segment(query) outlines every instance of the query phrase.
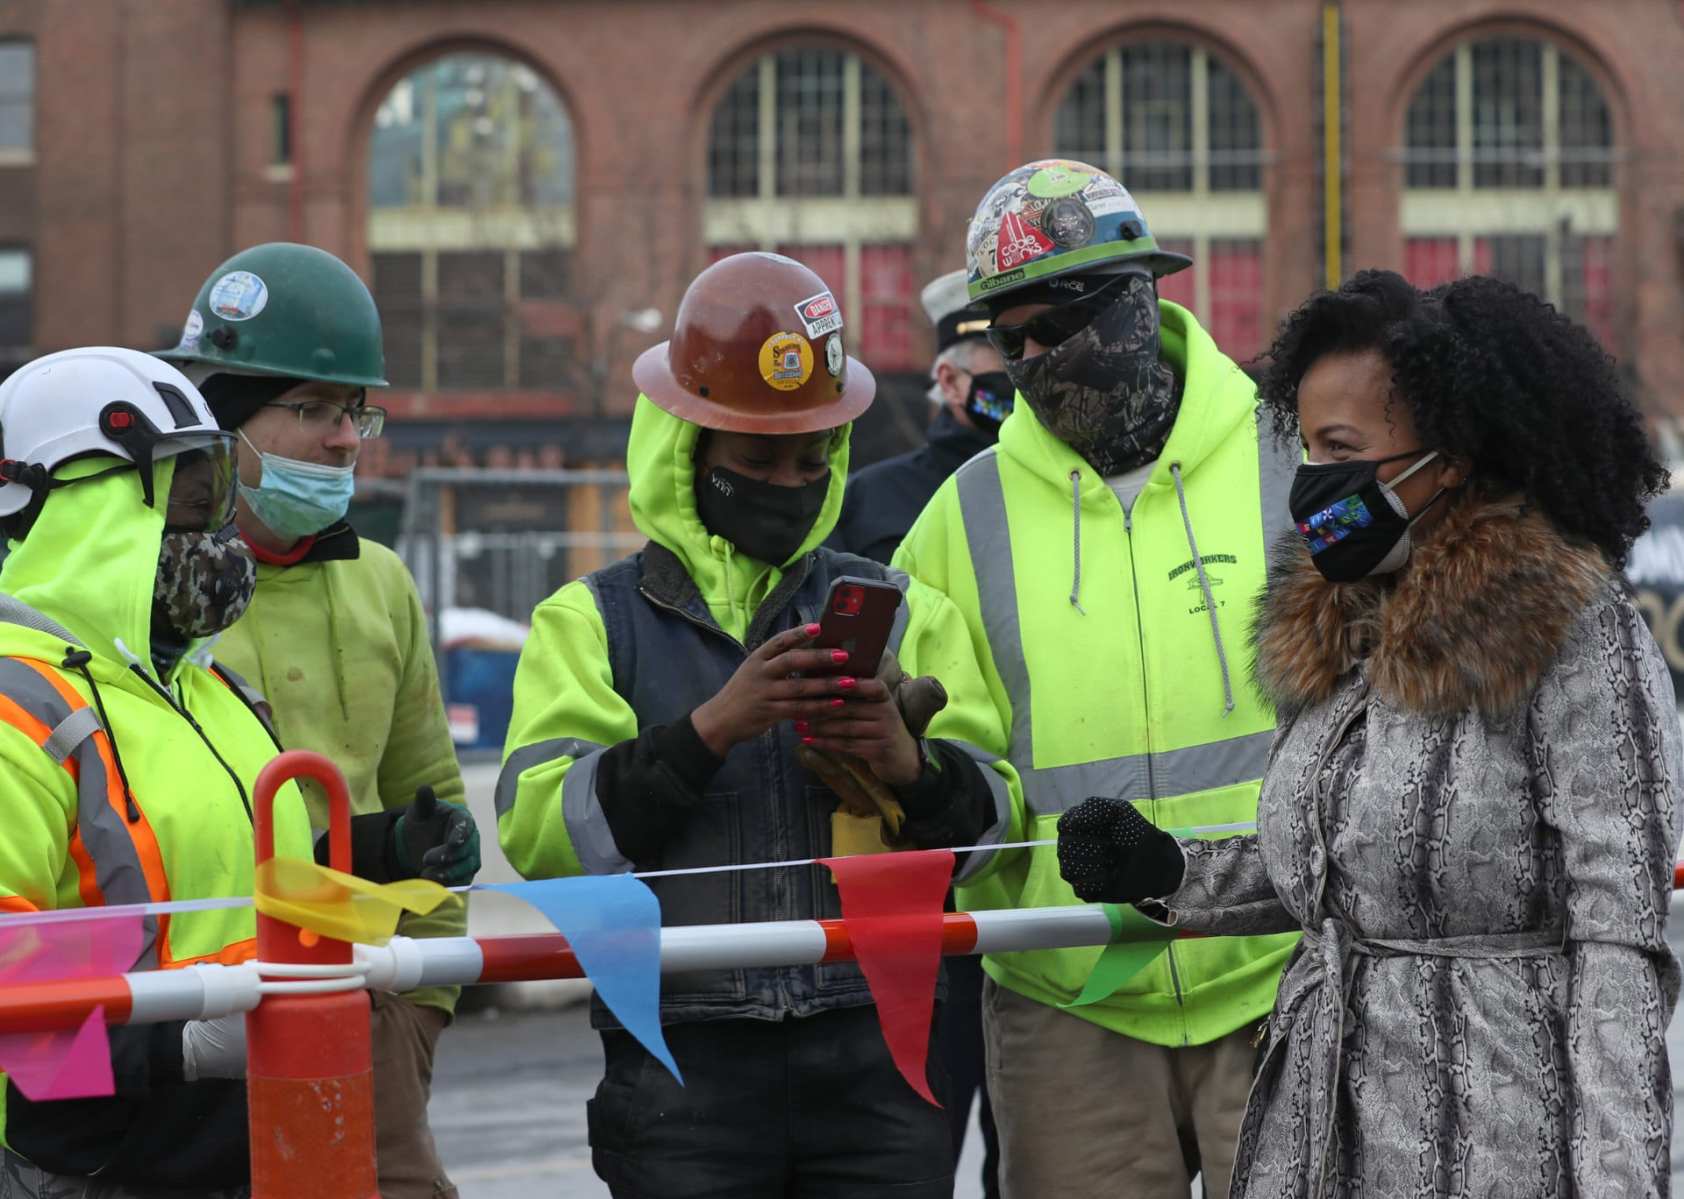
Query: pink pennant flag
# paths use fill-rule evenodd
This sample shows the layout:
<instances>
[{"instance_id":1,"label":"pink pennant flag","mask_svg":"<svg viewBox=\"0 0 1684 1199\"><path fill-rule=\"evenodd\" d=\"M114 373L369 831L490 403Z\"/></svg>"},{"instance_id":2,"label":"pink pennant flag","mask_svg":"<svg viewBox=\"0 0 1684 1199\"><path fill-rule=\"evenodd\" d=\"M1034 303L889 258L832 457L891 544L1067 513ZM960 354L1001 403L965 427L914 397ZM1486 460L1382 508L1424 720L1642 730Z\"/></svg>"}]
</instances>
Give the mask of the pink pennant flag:
<instances>
[{"instance_id":1,"label":"pink pennant flag","mask_svg":"<svg viewBox=\"0 0 1684 1199\"><path fill-rule=\"evenodd\" d=\"M142 917L59 922L8 928L0 918L0 986L106 977L125 972L135 964L142 942ZM25 1096L34 1101L110 1096L114 1085L103 1007L94 1009L77 1030L0 1034L0 1068L14 1081Z\"/></svg>"},{"instance_id":2,"label":"pink pennant flag","mask_svg":"<svg viewBox=\"0 0 1684 1199\"><path fill-rule=\"evenodd\" d=\"M944 899L951 882L955 854L943 849L819 859L833 873L839 890L845 926L877 1007L885 1041L898 1070L919 1095L939 1107L927 1081L927 1059L935 989L941 959Z\"/></svg>"}]
</instances>

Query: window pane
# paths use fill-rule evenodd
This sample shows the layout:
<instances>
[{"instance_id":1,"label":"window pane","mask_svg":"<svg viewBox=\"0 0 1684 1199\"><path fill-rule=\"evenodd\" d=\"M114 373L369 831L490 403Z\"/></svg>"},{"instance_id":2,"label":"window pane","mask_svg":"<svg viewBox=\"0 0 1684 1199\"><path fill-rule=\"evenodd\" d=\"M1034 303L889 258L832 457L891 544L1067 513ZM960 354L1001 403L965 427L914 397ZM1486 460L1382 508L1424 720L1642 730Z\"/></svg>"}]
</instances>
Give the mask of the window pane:
<instances>
[{"instance_id":1,"label":"window pane","mask_svg":"<svg viewBox=\"0 0 1684 1199\"><path fill-rule=\"evenodd\" d=\"M570 253L567 249L557 247L541 250L524 251L519 254L520 294L523 299L563 299L569 294L569 281Z\"/></svg>"},{"instance_id":2,"label":"window pane","mask_svg":"<svg viewBox=\"0 0 1684 1199\"><path fill-rule=\"evenodd\" d=\"M395 86L377 112L370 152L371 202L376 207L463 208L476 209L564 206L572 201L574 148L570 121L556 93L527 66L488 55L454 54L421 67Z\"/></svg>"},{"instance_id":3,"label":"window pane","mask_svg":"<svg viewBox=\"0 0 1684 1199\"><path fill-rule=\"evenodd\" d=\"M1193 309L1195 302L1195 268L1188 268L1174 274L1162 277L1158 282L1158 292L1161 297L1189 309ZM1160 239L1159 246L1166 251L1192 257L1195 247L1190 239Z\"/></svg>"},{"instance_id":4,"label":"window pane","mask_svg":"<svg viewBox=\"0 0 1684 1199\"><path fill-rule=\"evenodd\" d=\"M920 366L911 308L918 290L914 285L910 247L903 245L866 245L861 248L862 325L855 352L874 370L917 370Z\"/></svg>"},{"instance_id":5,"label":"window pane","mask_svg":"<svg viewBox=\"0 0 1684 1199\"><path fill-rule=\"evenodd\" d=\"M1208 138L1211 159L1208 184L1213 191L1256 190L1260 185L1261 132L1257 109L1236 75L1212 57L1208 62L1209 131Z\"/></svg>"},{"instance_id":6,"label":"window pane","mask_svg":"<svg viewBox=\"0 0 1684 1199\"><path fill-rule=\"evenodd\" d=\"M1571 317L1587 325L1609 351L1613 352L1613 291L1611 282L1613 238L1606 236L1566 236L1562 243L1563 310Z\"/></svg>"},{"instance_id":7,"label":"window pane","mask_svg":"<svg viewBox=\"0 0 1684 1199\"><path fill-rule=\"evenodd\" d=\"M1472 46L1474 185L1478 187L1541 187L1543 182L1542 46L1539 42L1507 39L1481 42Z\"/></svg>"},{"instance_id":8,"label":"window pane","mask_svg":"<svg viewBox=\"0 0 1684 1199\"><path fill-rule=\"evenodd\" d=\"M506 308L504 286L505 253L499 250L438 252L437 378L439 388L488 389L505 387L505 342Z\"/></svg>"},{"instance_id":9,"label":"window pane","mask_svg":"<svg viewBox=\"0 0 1684 1199\"><path fill-rule=\"evenodd\" d=\"M1167 43L1125 48L1122 52L1123 183L1133 192L1186 191L1192 189L1191 138L1191 56L1188 48Z\"/></svg>"},{"instance_id":10,"label":"window pane","mask_svg":"<svg viewBox=\"0 0 1684 1199\"><path fill-rule=\"evenodd\" d=\"M1545 270L1546 239L1542 234L1511 234L1478 238L1475 244L1475 273L1495 275L1539 296L1544 296L1546 287Z\"/></svg>"},{"instance_id":11,"label":"window pane","mask_svg":"<svg viewBox=\"0 0 1684 1199\"><path fill-rule=\"evenodd\" d=\"M908 195L912 193L909 125L903 108L887 81L869 67L861 65L861 144L860 189L863 195Z\"/></svg>"},{"instance_id":12,"label":"window pane","mask_svg":"<svg viewBox=\"0 0 1684 1199\"><path fill-rule=\"evenodd\" d=\"M803 50L780 52L776 57L777 89L776 117L778 157L777 193L782 196L833 196L843 194L843 95L844 55L837 51Z\"/></svg>"},{"instance_id":13,"label":"window pane","mask_svg":"<svg viewBox=\"0 0 1684 1199\"><path fill-rule=\"evenodd\" d=\"M714 109L710 133L708 189L711 197L751 197L758 194L760 71L757 62L737 79Z\"/></svg>"},{"instance_id":14,"label":"window pane","mask_svg":"<svg viewBox=\"0 0 1684 1199\"><path fill-rule=\"evenodd\" d=\"M575 362L575 341L570 337L522 335L519 345L519 387L531 390L566 390L571 383L570 372Z\"/></svg>"},{"instance_id":15,"label":"window pane","mask_svg":"<svg viewBox=\"0 0 1684 1199\"><path fill-rule=\"evenodd\" d=\"M1455 56L1453 52L1437 65L1424 80L1411 102L1406 119L1406 184L1412 188L1454 188L1457 182L1456 97L1456 77Z\"/></svg>"},{"instance_id":16,"label":"window pane","mask_svg":"<svg viewBox=\"0 0 1684 1199\"><path fill-rule=\"evenodd\" d=\"M34 47L31 42L0 42L0 149L30 150L33 146L35 75Z\"/></svg>"},{"instance_id":17,"label":"window pane","mask_svg":"<svg viewBox=\"0 0 1684 1199\"><path fill-rule=\"evenodd\" d=\"M1610 158L1613 145L1612 121L1608 108L1595 82L1585 69L1564 54L1559 59L1560 128L1562 161L1561 180L1563 187L1607 187L1612 185Z\"/></svg>"},{"instance_id":18,"label":"window pane","mask_svg":"<svg viewBox=\"0 0 1684 1199\"><path fill-rule=\"evenodd\" d=\"M423 385L422 354L424 318L424 302L422 290L422 254L418 252L376 253L371 255L373 282L371 290L381 316L387 376L393 388L419 388Z\"/></svg>"},{"instance_id":19,"label":"window pane","mask_svg":"<svg viewBox=\"0 0 1684 1199\"><path fill-rule=\"evenodd\" d=\"M0 249L0 351L27 349L32 339L32 259L29 251L18 249Z\"/></svg>"},{"instance_id":20,"label":"window pane","mask_svg":"<svg viewBox=\"0 0 1684 1199\"><path fill-rule=\"evenodd\" d=\"M1407 240L1405 274L1415 286L1428 290L1460 276L1458 239L1452 237L1415 237Z\"/></svg>"},{"instance_id":21,"label":"window pane","mask_svg":"<svg viewBox=\"0 0 1684 1199\"><path fill-rule=\"evenodd\" d=\"M1108 56L1103 56L1074 81L1066 93L1055 115L1054 152L1056 156L1073 158L1110 169L1117 165L1106 162L1105 64Z\"/></svg>"},{"instance_id":22,"label":"window pane","mask_svg":"<svg viewBox=\"0 0 1684 1199\"><path fill-rule=\"evenodd\" d=\"M1219 347L1235 361L1244 361L1255 356L1262 348L1262 245L1255 239L1211 239L1208 264L1211 308L1208 329Z\"/></svg>"}]
</instances>

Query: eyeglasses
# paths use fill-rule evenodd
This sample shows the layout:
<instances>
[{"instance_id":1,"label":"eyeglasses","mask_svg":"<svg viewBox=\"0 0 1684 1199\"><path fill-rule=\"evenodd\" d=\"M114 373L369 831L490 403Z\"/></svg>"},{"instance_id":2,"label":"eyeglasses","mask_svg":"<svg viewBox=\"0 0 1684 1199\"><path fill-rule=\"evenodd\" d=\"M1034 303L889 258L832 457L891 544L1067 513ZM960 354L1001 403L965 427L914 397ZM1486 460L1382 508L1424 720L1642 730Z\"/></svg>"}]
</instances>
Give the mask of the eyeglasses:
<instances>
[{"instance_id":1,"label":"eyeglasses","mask_svg":"<svg viewBox=\"0 0 1684 1199\"><path fill-rule=\"evenodd\" d=\"M1129 276L1118 275L1091 292L1046 310L1019 324L1011 325L991 324L986 332L990 342L1008 361L1022 359L1027 341L1031 339L1040 345L1050 348L1063 343L1089 326L1101 310L1115 298L1114 286Z\"/></svg>"},{"instance_id":2,"label":"eyeglasses","mask_svg":"<svg viewBox=\"0 0 1684 1199\"><path fill-rule=\"evenodd\" d=\"M336 428L346 417L352 421L360 438L365 439L378 437L382 433L386 412L383 407L363 403L345 404L322 400L307 401L276 401L265 406L287 409L295 413L301 427L309 431L324 434Z\"/></svg>"}]
</instances>

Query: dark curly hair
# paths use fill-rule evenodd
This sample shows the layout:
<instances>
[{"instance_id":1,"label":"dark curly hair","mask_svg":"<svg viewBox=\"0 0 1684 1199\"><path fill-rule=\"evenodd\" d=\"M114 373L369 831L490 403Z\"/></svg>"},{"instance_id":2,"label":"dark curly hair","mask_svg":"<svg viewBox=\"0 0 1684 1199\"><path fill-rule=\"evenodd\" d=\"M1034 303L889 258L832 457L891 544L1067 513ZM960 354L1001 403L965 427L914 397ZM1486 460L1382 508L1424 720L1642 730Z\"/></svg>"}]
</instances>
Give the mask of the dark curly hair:
<instances>
[{"instance_id":1,"label":"dark curly hair","mask_svg":"<svg viewBox=\"0 0 1684 1199\"><path fill-rule=\"evenodd\" d=\"M1407 404L1422 443L1471 465L1470 484L1488 495L1522 493L1564 534L1595 544L1615 566L1623 565L1632 541L1648 526L1644 501L1664 488L1669 477L1652 452L1640 415L1621 383L1614 363L1591 334L1537 297L1492 277L1467 277L1423 293L1394 272L1368 269L1333 292L1316 294L1289 317L1261 363L1260 401L1281 438L1297 437L1297 387L1312 363L1327 354L1379 349L1391 367L1395 398Z\"/></svg>"}]
</instances>

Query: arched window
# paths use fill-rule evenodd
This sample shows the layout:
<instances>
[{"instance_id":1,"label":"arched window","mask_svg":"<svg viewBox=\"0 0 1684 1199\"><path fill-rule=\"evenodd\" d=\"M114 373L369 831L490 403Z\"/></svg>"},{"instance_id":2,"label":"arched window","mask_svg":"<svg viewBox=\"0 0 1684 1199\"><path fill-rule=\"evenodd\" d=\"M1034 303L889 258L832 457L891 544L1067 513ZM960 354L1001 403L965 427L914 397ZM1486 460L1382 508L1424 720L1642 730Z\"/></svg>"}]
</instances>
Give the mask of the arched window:
<instances>
[{"instance_id":1,"label":"arched window","mask_svg":"<svg viewBox=\"0 0 1684 1199\"><path fill-rule=\"evenodd\" d=\"M712 260L747 249L775 250L805 262L828 283L842 306L852 349L876 370L920 370L924 340L913 317L919 281L913 278L911 245L918 231L918 211L913 189L911 136L905 109L887 80L857 54L819 46L772 51L748 67L728 88L713 110L708 147L704 238Z\"/></svg>"},{"instance_id":2,"label":"arched window","mask_svg":"<svg viewBox=\"0 0 1684 1199\"><path fill-rule=\"evenodd\" d=\"M1509 37L1472 40L1457 46L1429 72L1412 99L1406 115L1401 226L1406 239L1407 273L1423 287L1468 273L1495 273L1541 295L1592 327L1607 342L1612 323L1610 273L1619 209L1612 173L1615 151L1610 110L1594 79L1582 65L1549 41Z\"/></svg>"},{"instance_id":3,"label":"arched window","mask_svg":"<svg viewBox=\"0 0 1684 1199\"><path fill-rule=\"evenodd\" d=\"M1203 48L1169 41L1117 46L1096 59L1071 85L1054 115L1055 154L1094 163L1116 176L1138 200L1158 244L1193 257L1194 267L1161 281L1161 295L1192 308L1223 348L1237 358L1249 357L1262 348L1262 248L1268 213L1261 188L1264 154L1258 108L1236 74Z\"/></svg>"},{"instance_id":4,"label":"arched window","mask_svg":"<svg viewBox=\"0 0 1684 1199\"><path fill-rule=\"evenodd\" d=\"M394 387L427 390L561 389L570 359L575 318L569 304L569 259L575 237L573 133L569 118L556 92L525 64L486 53L452 53L427 63L398 82L378 109L370 142L368 239L376 298L384 320L388 375Z\"/></svg>"}]
</instances>

